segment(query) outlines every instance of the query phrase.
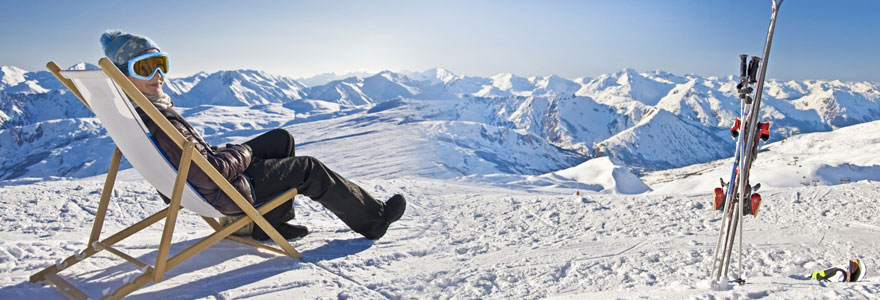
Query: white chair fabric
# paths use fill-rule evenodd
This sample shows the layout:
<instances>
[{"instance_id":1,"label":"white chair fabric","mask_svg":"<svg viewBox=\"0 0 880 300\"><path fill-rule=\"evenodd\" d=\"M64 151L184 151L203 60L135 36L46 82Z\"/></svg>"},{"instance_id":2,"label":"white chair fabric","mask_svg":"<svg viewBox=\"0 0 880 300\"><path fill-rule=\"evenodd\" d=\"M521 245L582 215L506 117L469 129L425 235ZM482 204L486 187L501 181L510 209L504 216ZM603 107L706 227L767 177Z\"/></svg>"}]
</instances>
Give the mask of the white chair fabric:
<instances>
[{"instance_id":1,"label":"white chair fabric","mask_svg":"<svg viewBox=\"0 0 880 300\"><path fill-rule=\"evenodd\" d=\"M148 130L136 112L134 104L130 101L122 89L118 86L101 70L70 70L60 72L63 76L71 79L84 98L103 125L112 139L123 155L144 178L164 195L171 197L177 171L153 141ZM193 188L188 182L185 187L181 201L181 206L205 217L220 217L224 216L206 201L202 195Z\"/></svg>"}]
</instances>

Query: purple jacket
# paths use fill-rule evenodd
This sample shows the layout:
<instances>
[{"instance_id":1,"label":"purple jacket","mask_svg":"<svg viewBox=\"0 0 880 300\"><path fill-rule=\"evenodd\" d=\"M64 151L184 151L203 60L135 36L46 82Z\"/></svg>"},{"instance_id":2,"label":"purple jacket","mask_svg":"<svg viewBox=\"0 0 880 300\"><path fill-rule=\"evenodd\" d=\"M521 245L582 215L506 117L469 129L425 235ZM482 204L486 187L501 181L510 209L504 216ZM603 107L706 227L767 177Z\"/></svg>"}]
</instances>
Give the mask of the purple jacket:
<instances>
[{"instance_id":1,"label":"purple jacket","mask_svg":"<svg viewBox=\"0 0 880 300\"><path fill-rule=\"evenodd\" d=\"M239 145L229 144L224 148L213 147L203 140L190 124L183 119L175 110L156 107L184 137L194 145L194 150L201 154L224 177L237 189L252 206L254 202L253 188L249 178L244 173L252 161L252 149L244 144ZM234 215L242 213L241 209L200 169L192 162L187 179L203 197L220 212L226 215ZM138 107L137 111L160 148L176 167L182 155L182 150ZM167 203L169 198L160 194Z\"/></svg>"}]
</instances>

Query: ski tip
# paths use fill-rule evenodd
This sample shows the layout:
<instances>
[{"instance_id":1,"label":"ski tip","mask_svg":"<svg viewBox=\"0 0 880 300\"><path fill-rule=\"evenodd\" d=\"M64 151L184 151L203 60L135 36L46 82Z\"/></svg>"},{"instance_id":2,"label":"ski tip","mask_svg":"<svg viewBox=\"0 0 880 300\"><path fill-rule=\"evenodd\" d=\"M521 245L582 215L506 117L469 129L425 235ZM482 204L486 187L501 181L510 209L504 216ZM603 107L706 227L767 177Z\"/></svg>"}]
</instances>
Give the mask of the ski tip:
<instances>
[{"instance_id":1,"label":"ski tip","mask_svg":"<svg viewBox=\"0 0 880 300\"><path fill-rule=\"evenodd\" d=\"M862 279L866 272L866 268L864 264L858 259L852 259L849 263L847 271L848 275L848 282L856 282Z\"/></svg>"}]
</instances>

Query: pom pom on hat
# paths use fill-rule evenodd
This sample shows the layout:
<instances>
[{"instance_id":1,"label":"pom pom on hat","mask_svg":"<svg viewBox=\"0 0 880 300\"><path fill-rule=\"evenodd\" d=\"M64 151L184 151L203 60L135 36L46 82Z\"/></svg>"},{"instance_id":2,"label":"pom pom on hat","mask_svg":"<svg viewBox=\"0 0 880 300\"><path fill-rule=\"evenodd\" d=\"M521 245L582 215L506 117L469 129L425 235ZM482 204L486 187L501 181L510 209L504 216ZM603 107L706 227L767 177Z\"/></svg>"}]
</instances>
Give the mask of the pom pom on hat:
<instances>
[{"instance_id":1,"label":"pom pom on hat","mask_svg":"<svg viewBox=\"0 0 880 300\"><path fill-rule=\"evenodd\" d=\"M127 65L128 61L144 51L151 49L159 49L158 45L147 37L139 35L124 32L120 30L108 30L101 35L100 40L105 54L124 74L128 75L128 70Z\"/></svg>"},{"instance_id":2,"label":"pom pom on hat","mask_svg":"<svg viewBox=\"0 0 880 300\"><path fill-rule=\"evenodd\" d=\"M100 41L103 48L106 49L111 41L115 38L123 34L124 33L120 30L107 30L106 32L101 35Z\"/></svg>"}]
</instances>

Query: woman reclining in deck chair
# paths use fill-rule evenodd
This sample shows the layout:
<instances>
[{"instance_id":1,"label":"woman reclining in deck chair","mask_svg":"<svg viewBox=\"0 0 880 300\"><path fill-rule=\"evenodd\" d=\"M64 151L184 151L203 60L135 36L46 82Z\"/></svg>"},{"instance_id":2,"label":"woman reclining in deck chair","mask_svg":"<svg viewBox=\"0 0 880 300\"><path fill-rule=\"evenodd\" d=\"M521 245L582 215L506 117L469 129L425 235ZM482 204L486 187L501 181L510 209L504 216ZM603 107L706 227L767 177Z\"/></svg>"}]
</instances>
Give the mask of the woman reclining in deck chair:
<instances>
[{"instance_id":1,"label":"woman reclining in deck chair","mask_svg":"<svg viewBox=\"0 0 880 300\"><path fill-rule=\"evenodd\" d=\"M402 217L407 203L402 195L395 195L384 203L377 200L360 187L337 174L313 157L294 155L294 137L284 129L274 129L240 145L228 144L224 147L210 146L173 108L173 103L170 98L162 89L168 67L168 55L160 51L156 43L146 37L114 30L105 32L100 39L105 54L173 125L184 137L195 145L195 150L205 157L248 201L256 206L276 195L295 187L298 192L320 203L332 212L353 230L369 239L379 239L385 234L389 225ZM242 213L230 198L226 195L197 167L188 174L188 181L221 212L227 215L234 215ZM305 236L309 232L305 226L287 224L294 216L291 199L263 216L287 239ZM148 117L138 109L140 115L158 145L173 163L179 161L183 151ZM269 239L264 231L255 226L250 237L261 241Z\"/></svg>"}]
</instances>

